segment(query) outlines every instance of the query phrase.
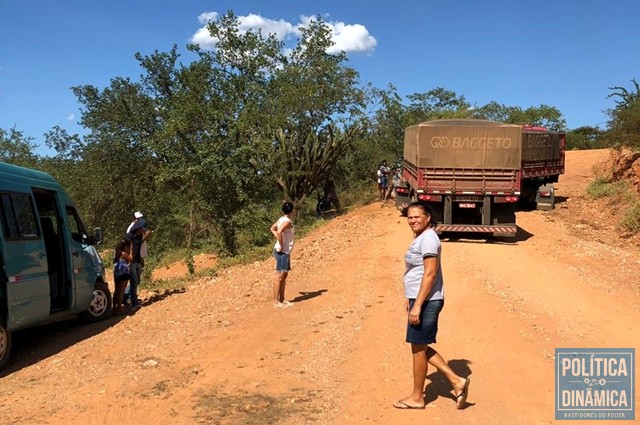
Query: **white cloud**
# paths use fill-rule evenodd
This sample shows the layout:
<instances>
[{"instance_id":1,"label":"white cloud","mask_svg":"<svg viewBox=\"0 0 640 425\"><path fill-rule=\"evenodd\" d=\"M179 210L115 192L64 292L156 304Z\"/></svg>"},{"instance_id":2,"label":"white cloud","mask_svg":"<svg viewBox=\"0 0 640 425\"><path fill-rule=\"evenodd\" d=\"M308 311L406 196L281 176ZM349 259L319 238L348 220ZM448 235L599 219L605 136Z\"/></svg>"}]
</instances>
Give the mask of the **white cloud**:
<instances>
[{"instance_id":1,"label":"white cloud","mask_svg":"<svg viewBox=\"0 0 640 425\"><path fill-rule=\"evenodd\" d=\"M211 37L207 28L207 23L217 20L219 16L217 12L206 12L198 15L198 20L203 27L197 30L195 34L191 38L190 42L198 45L202 48L207 50L211 50L215 48L216 40L212 37Z\"/></svg>"},{"instance_id":2,"label":"white cloud","mask_svg":"<svg viewBox=\"0 0 640 425\"><path fill-rule=\"evenodd\" d=\"M263 35L274 34L277 39L282 41L291 35L299 35L298 29L293 25L281 19L277 21L263 18L260 15L250 14L247 16L239 17L240 24L239 28L241 32L248 32L246 31L261 29L263 34Z\"/></svg>"},{"instance_id":3,"label":"white cloud","mask_svg":"<svg viewBox=\"0 0 640 425\"><path fill-rule=\"evenodd\" d=\"M203 25L205 25L210 22L213 21L217 20L218 16L219 16L217 12L205 12L198 16L198 21Z\"/></svg>"},{"instance_id":4,"label":"white cloud","mask_svg":"<svg viewBox=\"0 0 640 425\"><path fill-rule=\"evenodd\" d=\"M73 121L75 118L75 114L72 113L70 114L65 118L69 121Z\"/></svg>"},{"instance_id":5,"label":"white cloud","mask_svg":"<svg viewBox=\"0 0 640 425\"><path fill-rule=\"evenodd\" d=\"M326 52L332 54L342 51L371 54L377 45L377 40L368 31L364 25L358 24L347 24L343 22L325 22L331 30L332 39L335 44ZM261 29L263 35L274 34L278 40L285 41L290 38L300 36L300 29L308 26L316 17L300 16L300 22L293 24L282 19L278 20L268 19L256 14L250 14L246 16L238 16L239 30L243 33L248 31ZM214 50L217 40L211 37L206 26L209 22L214 21L220 16L217 12L207 12L202 14L197 18L203 26L196 31L191 38L190 42L199 45L203 50Z\"/></svg>"},{"instance_id":6,"label":"white cloud","mask_svg":"<svg viewBox=\"0 0 640 425\"><path fill-rule=\"evenodd\" d=\"M215 49L215 46L218 40L210 36L208 29L207 30L206 26L197 30L195 34L190 38L190 43L198 45L205 50L211 50Z\"/></svg>"},{"instance_id":7,"label":"white cloud","mask_svg":"<svg viewBox=\"0 0 640 425\"><path fill-rule=\"evenodd\" d=\"M349 52L368 53L372 53L377 44L377 40L369 34L368 30L364 26L359 24L349 25L342 23L331 23L332 37L335 45L328 49L327 53L333 54L342 51Z\"/></svg>"}]
</instances>

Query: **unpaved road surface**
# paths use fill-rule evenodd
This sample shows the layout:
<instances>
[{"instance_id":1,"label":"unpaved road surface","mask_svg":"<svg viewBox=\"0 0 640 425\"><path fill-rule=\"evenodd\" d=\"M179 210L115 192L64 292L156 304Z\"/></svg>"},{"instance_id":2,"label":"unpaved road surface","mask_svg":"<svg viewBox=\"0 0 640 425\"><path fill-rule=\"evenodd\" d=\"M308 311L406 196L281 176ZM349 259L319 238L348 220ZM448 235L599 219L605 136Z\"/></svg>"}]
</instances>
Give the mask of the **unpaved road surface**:
<instances>
[{"instance_id":1,"label":"unpaved road surface","mask_svg":"<svg viewBox=\"0 0 640 425\"><path fill-rule=\"evenodd\" d=\"M447 301L441 317L437 348L459 374L473 376L467 409L456 410L450 387L441 375L430 369L427 382L425 410L403 411L392 408L393 401L408 395L411 388L410 348L404 341L405 323L401 279L404 270L403 257L412 237L405 220L389 204L374 203L333 220L296 243L287 293L294 307L274 310L270 300L274 263L271 259L223 271L218 276L193 282L184 291L150 299L137 314L87 326L68 321L16 334L13 365L0 377L0 423L5 424L362 424L539 424L554 423L554 348L563 347L639 347L640 337L640 247L631 241L619 238L611 216L612 206L587 200L584 190L592 176L592 165L607 158L607 151L568 152L567 172L556 186L559 203L554 211L518 212L519 232L513 244L467 240L443 241L443 266Z\"/></svg>"}]
</instances>

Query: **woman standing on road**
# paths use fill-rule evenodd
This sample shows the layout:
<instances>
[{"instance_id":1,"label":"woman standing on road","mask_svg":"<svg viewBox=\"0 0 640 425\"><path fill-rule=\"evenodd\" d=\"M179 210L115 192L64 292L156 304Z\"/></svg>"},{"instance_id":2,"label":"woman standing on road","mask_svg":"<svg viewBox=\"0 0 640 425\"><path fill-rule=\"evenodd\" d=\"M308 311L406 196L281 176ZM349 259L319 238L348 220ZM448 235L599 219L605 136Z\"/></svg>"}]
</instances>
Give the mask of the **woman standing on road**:
<instances>
[{"instance_id":1,"label":"woman standing on road","mask_svg":"<svg viewBox=\"0 0 640 425\"><path fill-rule=\"evenodd\" d=\"M285 291L286 281L290 268L290 256L294 243L294 234L292 218L294 210L294 205L290 202L284 202L282 206L283 215L269 228L276 239L273 254L276 260L276 276L273 287L274 303L274 307L288 307L293 305L292 302L285 300Z\"/></svg>"},{"instance_id":2,"label":"woman standing on road","mask_svg":"<svg viewBox=\"0 0 640 425\"><path fill-rule=\"evenodd\" d=\"M437 368L449 381L453 388L458 410L466 405L470 378L462 378L454 372L440 354L428 345L436 342L439 314L444 304L443 278L441 268L441 246L439 238L433 228L435 224L430 208L426 204L415 202L408 207L407 218L415 237L405 256L406 270L404 275L405 309L408 317L406 341L411 344L413 363L413 390L410 396L397 401L392 405L399 409L421 409L425 408L424 389L429 364Z\"/></svg>"}]
</instances>

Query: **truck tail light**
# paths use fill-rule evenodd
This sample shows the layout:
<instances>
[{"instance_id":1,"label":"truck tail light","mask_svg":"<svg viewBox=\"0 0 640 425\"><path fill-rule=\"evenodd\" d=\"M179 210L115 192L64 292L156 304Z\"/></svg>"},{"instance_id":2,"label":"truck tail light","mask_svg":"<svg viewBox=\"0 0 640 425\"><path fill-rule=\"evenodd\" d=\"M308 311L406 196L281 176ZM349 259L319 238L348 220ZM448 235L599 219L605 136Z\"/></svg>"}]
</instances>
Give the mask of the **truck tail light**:
<instances>
[{"instance_id":1,"label":"truck tail light","mask_svg":"<svg viewBox=\"0 0 640 425\"><path fill-rule=\"evenodd\" d=\"M551 192L549 191L540 191L538 192L539 196L544 197L549 197L551 196Z\"/></svg>"},{"instance_id":2,"label":"truck tail light","mask_svg":"<svg viewBox=\"0 0 640 425\"><path fill-rule=\"evenodd\" d=\"M439 202L442 200L442 196L440 195L421 194L419 195L418 196L418 200L423 201L428 201Z\"/></svg>"},{"instance_id":3,"label":"truck tail light","mask_svg":"<svg viewBox=\"0 0 640 425\"><path fill-rule=\"evenodd\" d=\"M409 193L409 189L400 187L397 187L396 189L396 193L403 195L408 195Z\"/></svg>"},{"instance_id":4,"label":"truck tail light","mask_svg":"<svg viewBox=\"0 0 640 425\"><path fill-rule=\"evenodd\" d=\"M497 196L494 198L494 202L499 203L513 203L518 202L519 198L518 196L510 195L506 196Z\"/></svg>"}]
</instances>

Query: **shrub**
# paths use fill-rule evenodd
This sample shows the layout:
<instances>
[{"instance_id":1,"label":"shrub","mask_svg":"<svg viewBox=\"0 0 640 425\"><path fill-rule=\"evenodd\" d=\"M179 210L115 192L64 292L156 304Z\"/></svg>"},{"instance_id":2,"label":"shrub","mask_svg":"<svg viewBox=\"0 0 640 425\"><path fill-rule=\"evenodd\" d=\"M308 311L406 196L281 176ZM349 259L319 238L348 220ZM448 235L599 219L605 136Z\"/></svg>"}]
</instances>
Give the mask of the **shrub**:
<instances>
[{"instance_id":1,"label":"shrub","mask_svg":"<svg viewBox=\"0 0 640 425\"><path fill-rule=\"evenodd\" d=\"M635 203L625 210L623 217L620 223L620 227L625 230L635 233L640 232L640 201L636 201Z\"/></svg>"},{"instance_id":2,"label":"shrub","mask_svg":"<svg viewBox=\"0 0 640 425\"><path fill-rule=\"evenodd\" d=\"M592 198L597 199L605 197L609 197L617 199L627 193L630 185L625 181L613 182L609 182L604 178L598 176L587 188L587 192Z\"/></svg>"}]
</instances>

